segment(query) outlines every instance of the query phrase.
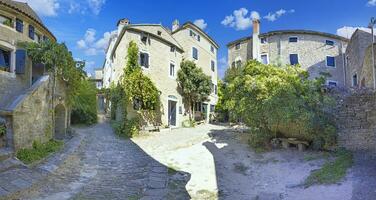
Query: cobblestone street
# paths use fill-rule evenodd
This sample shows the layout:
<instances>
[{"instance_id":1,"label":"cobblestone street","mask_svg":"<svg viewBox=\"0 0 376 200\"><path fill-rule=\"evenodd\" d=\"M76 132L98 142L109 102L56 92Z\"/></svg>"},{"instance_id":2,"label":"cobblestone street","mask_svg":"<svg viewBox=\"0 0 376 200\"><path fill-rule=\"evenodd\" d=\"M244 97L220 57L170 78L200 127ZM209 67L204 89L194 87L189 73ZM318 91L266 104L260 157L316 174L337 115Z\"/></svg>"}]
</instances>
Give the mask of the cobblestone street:
<instances>
[{"instance_id":1,"label":"cobblestone street","mask_svg":"<svg viewBox=\"0 0 376 200\"><path fill-rule=\"evenodd\" d=\"M168 194L167 187L169 178L167 168L149 156L130 140L121 139L114 135L110 126L108 123L101 123L90 128L82 129L78 129L79 134L83 134L85 137L77 151L70 155L58 169L39 183L34 185L29 189L13 197L23 199L88 199L164 199ZM175 180L175 184L180 183L186 176L178 177L179 173L175 173L175 177L179 180ZM179 189L179 184L174 188Z\"/></svg>"}]
</instances>

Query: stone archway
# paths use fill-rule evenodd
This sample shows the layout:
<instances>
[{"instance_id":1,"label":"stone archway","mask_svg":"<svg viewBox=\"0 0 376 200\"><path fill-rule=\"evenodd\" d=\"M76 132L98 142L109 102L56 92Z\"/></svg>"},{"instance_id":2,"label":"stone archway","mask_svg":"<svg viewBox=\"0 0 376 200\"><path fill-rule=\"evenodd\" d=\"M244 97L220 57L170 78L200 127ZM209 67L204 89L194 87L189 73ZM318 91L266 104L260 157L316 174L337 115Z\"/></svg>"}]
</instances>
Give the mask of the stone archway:
<instances>
[{"instance_id":1,"label":"stone archway","mask_svg":"<svg viewBox=\"0 0 376 200\"><path fill-rule=\"evenodd\" d=\"M66 110L64 106L65 105L59 104L55 107L55 139L59 139L60 140L65 138L66 134L66 127Z\"/></svg>"}]
</instances>

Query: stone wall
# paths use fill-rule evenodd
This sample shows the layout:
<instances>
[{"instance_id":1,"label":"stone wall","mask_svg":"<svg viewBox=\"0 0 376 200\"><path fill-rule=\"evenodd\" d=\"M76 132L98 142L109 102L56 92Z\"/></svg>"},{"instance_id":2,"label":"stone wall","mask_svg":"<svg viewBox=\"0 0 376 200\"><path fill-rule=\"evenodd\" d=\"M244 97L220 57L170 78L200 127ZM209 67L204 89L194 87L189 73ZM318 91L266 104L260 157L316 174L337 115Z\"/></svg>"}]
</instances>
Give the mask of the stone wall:
<instances>
[{"instance_id":1,"label":"stone wall","mask_svg":"<svg viewBox=\"0 0 376 200\"><path fill-rule=\"evenodd\" d=\"M341 104L338 108L337 113L338 136L339 135L338 141L339 145L346 148L354 151L361 150L367 150L376 151L376 93L355 93L351 95L344 98Z\"/></svg>"}]
</instances>

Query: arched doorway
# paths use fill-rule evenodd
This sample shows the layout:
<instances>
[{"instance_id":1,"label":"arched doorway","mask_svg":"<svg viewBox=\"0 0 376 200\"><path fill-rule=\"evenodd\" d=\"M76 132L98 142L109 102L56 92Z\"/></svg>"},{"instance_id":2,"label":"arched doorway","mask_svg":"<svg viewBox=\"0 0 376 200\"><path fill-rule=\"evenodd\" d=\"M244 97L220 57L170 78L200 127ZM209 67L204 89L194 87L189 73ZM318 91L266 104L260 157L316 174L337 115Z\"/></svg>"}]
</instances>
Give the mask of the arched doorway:
<instances>
[{"instance_id":1,"label":"arched doorway","mask_svg":"<svg viewBox=\"0 0 376 200\"><path fill-rule=\"evenodd\" d=\"M56 139L60 140L65 138L66 134L66 110L64 106L65 105L59 104L55 107L55 139Z\"/></svg>"}]
</instances>

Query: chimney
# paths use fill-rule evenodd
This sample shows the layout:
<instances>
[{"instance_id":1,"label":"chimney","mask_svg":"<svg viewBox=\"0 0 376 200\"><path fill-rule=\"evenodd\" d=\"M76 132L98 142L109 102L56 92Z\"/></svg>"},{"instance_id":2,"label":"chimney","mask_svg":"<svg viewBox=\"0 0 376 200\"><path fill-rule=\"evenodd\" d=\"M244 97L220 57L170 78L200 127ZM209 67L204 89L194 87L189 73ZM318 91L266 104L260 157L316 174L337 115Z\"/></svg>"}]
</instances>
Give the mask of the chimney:
<instances>
[{"instance_id":1,"label":"chimney","mask_svg":"<svg viewBox=\"0 0 376 200\"><path fill-rule=\"evenodd\" d=\"M179 21L176 19L175 19L172 24L172 32L176 31L180 26Z\"/></svg>"},{"instance_id":2,"label":"chimney","mask_svg":"<svg viewBox=\"0 0 376 200\"><path fill-rule=\"evenodd\" d=\"M260 37L259 39L260 31L260 20L258 19L253 19L253 27L252 44L252 56L254 60L256 60L260 61Z\"/></svg>"},{"instance_id":3,"label":"chimney","mask_svg":"<svg viewBox=\"0 0 376 200\"><path fill-rule=\"evenodd\" d=\"M118 28L118 34L120 34L124 26L126 26L130 24L130 21L128 19L124 18L125 19L120 19L117 24Z\"/></svg>"}]
</instances>

